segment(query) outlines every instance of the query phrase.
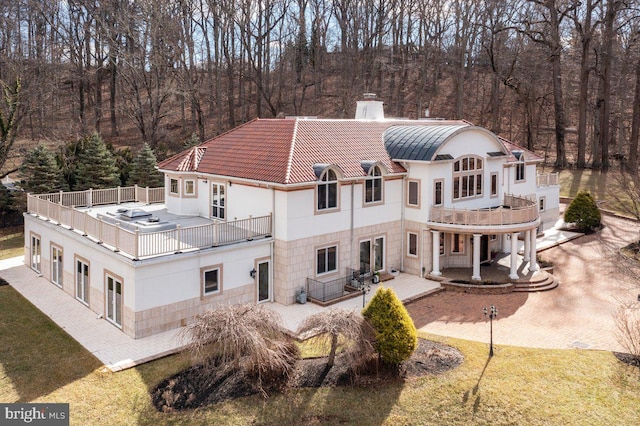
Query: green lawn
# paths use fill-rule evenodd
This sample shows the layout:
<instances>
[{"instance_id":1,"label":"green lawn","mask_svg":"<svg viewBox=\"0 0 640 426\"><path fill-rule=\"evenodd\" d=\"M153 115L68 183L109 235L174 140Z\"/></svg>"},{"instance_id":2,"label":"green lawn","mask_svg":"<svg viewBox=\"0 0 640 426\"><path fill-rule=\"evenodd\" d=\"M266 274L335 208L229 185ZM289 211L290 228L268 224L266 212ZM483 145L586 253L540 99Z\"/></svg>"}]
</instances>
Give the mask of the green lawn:
<instances>
[{"instance_id":1,"label":"green lawn","mask_svg":"<svg viewBox=\"0 0 640 426\"><path fill-rule=\"evenodd\" d=\"M428 336L455 346L463 352L465 359L461 367L438 377L428 377L371 388L339 388L298 390L264 399L257 395L206 408L177 414L159 414L151 405L148 390L161 380L185 367L189 361L185 355L172 356L118 373L105 372L99 362L8 285L0 289L0 402L69 402L71 409L71 423L84 425L111 424L208 424L225 425L259 424L272 425L295 424L362 424L366 425L453 424L590 424L636 424L640 410L640 371L619 362L611 353L585 350L540 350L499 346L494 357L487 363L487 344Z\"/></svg>"},{"instance_id":2,"label":"green lawn","mask_svg":"<svg viewBox=\"0 0 640 426\"><path fill-rule=\"evenodd\" d=\"M0 260L20 256L24 254L24 240L23 227L21 226L0 228Z\"/></svg>"}]
</instances>

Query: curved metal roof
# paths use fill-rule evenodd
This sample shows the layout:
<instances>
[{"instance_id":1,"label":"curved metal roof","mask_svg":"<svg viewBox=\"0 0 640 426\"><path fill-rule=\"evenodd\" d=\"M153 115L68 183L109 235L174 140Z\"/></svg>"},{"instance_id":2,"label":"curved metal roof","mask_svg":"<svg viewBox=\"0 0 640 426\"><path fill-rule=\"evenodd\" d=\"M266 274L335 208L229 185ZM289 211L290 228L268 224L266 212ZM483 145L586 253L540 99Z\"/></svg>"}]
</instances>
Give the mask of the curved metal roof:
<instances>
[{"instance_id":1,"label":"curved metal roof","mask_svg":"<svg viewBox=\"0 0 640 426\"><path fill-rule=\"evenodd\" d=\"M461 129L471 127L467 124L457 124L455 125L415 126L393 126L386 130L383 136L385 147L390 157L395 160L406 160L431 161L440 146L448 139Z\"/></svg>"}]
</instances>

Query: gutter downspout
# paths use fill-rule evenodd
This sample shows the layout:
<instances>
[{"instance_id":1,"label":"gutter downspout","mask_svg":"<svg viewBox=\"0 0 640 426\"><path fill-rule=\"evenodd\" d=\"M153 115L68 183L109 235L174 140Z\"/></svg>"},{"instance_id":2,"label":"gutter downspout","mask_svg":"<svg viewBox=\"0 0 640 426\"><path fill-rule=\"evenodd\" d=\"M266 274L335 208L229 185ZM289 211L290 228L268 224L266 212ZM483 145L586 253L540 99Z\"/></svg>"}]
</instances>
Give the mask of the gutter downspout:
<instances>
[{"instance_id":1,"label":"gutter downspout","mask_svg":"<svg viewBox=\"0 0 640 426\"><path fill-rule=\"evenodd\" d=\"M275 195L275 187L272 187L272 215L271 220L272 236L272 240L270 244L270 292L269 299L271 303L275 301L274 289L275 277L275 250L276 228L276 219L275 208L276 204Z\"/></svg>"},{"instance_id":2,"label":"gutter downspout","mask_svg":"<svg viewBox=\"0 0 640 426\"><path fill-rule=\"evenodd\" d=\"M405 245L406 239L405 231L406 227L405 222L405 197L407 189L406 185L407 183L407 176L405 175L402 180L401 208L401 250L400 271L404 272Z\"/></svg>"},{"instance_id":3,"label":"gutter downspout","mask_svg":"<svg viewBox=\"0 0 640 426\"><path fill-rule=\"evenodd\" d=\"M420 276L421 278L425 278L426 274L426 270L424 270L424 259L426 254L425 243L425 232L426 232L430 231L430 228L426 227L421 229L421 242L420 246L422 250L420 252Z\"/></svg>"},{"instance_id":4,"label":"gutter downspout","mask_svg":"<svg viewBox=\"0 0 640 426\"><path fill-rule=\"evenodd\" d=\"M351 184L350 207L350 241L349 260L349 264L351 268L353 266L354 236L354 188L355 182L352 181Z\"/></svg>"}]
</instances>

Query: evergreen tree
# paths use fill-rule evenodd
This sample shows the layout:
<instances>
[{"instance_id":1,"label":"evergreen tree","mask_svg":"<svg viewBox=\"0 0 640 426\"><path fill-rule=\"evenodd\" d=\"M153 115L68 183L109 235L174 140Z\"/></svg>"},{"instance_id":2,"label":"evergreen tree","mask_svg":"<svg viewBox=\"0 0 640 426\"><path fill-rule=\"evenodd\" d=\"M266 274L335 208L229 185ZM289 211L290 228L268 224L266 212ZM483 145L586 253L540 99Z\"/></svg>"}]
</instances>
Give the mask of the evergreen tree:
<instances>
[{"instance_id":1,"label":"evergreen tree","mask_svg":"<svg viewBox=\"0 0 640 426\"><path fill-rule=\"evenodd\" d=\"M132 163L131 170L129 174L128 185L132 185L137 184L138 186L154 188L164 186L164 175L156 168L157 160L152 150L147 143L145 143Z\"/></svg>"},{"instance_id":2,"label":"evergreen tree","mask_svg":"<svg viewBox=\"0 0 640 426\"><path fill-rule=\"evenodd\" d=\"M601 214L596 202L592 195L589 192L583 191L578 193L574 199L567 208L564 215L565 222L574 224L579 230L588 231L600 226L601 222Z\"/></svg>"},{"instance_id":3,"label":"evergreen tree","mask_svg":"<svg viewBox=\"0 0 640 426\"><path fill-rule=\"evenodd\" d=\"M196 133L192 133L192 134L183 144L183 149L185 150L196 146L201 144L201 142L197 134Z\"/></svg>"},{"instance_id":4,"label":"evergreen tree","mask_svg":"<svg viewBox=\"0 0 640 426\"><path fill-rule=\"evenodd\" d=\"M391 288L385 288L380 286L373 297L362 312L364 317L370 322L375 331L376 337L376 348L383 361L389 364L399 364L408 359L417 347L417 332L414 324L406 309Z\"/></svg>"},{"instance_id":5,"label":"evergreen tree","mask_svg":"<svg viewBox=\"0 0 640 426\"><path fill-rule=\"evenodd\" d=\"M63 173L52 152L42 144L40 144L28 152L20 169L21 185L26 191L37 194L50 193L69 189L68 185L64 178Z\"/></svg>"},{"instance_id":6,"label":"evergreen tree","mask_svg":"<svg viewBox=\"0 0 640 426\"><path fill-rule=\"evenodd\" d=\"M96 133L87 138L84 143L84 149L78 154L77 159L75 175L75 185L74 190L86 190L90 188L96 189L107 188L112 188L120 185L120 173L116 164L116 160L99 135Z\"/></svg>"}]
</instances>

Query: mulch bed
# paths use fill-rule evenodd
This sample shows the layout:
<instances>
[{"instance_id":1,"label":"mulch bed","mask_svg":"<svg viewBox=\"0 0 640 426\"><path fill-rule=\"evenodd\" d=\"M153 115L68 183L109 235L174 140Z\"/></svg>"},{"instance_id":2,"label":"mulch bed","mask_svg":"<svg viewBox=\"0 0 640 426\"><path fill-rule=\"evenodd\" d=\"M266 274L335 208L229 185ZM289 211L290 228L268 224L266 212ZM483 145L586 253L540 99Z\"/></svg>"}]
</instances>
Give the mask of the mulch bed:
<instances>
[{"instance_id":1,"label":"mulch bed","mask_svg":"<svg viewBox=\"0 0 640 426\"><path fill-rule=\"evenodd\" d=\"M272 386L263 385L262 390L250 377L229 367L221 367L207 371L201 366L193 366L161 382L151 392L153 404L160 412L172 412L201 407L262 392L275 392L289 389L328 386L377 386L389 382L408 379L428 375L438 375L457 367L463 362L463 355L454 347L419 338L417 348L409 360L396 367L391 367L379 364L375 358L355 373L337 356L333 367L326 368L327 358L317 358L298 360L287 380L275 380Z\"/></svg>"}]
</instances>

